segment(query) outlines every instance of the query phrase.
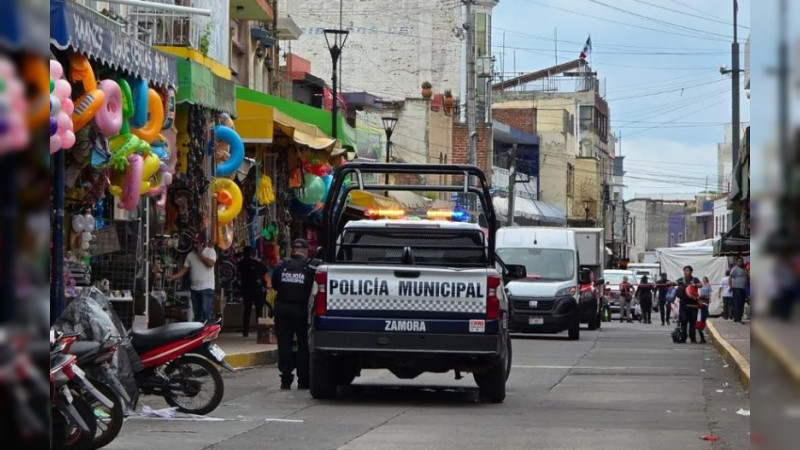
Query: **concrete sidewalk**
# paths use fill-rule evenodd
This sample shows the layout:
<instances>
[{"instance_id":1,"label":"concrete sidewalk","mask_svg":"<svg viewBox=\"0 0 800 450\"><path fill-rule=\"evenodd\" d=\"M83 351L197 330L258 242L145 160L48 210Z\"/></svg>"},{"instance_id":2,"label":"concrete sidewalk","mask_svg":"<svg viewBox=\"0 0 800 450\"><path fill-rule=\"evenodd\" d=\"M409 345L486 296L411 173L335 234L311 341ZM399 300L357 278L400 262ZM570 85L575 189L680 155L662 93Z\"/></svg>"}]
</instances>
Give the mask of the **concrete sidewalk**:
<instances>
[{"instance_id":1,"label":"concrete sidewalk","mask_svg":"<svg viewBox=\"0 0 800 450\"><path fill-rule=\"evenodd\" d=\"M756 342L767 351L770 356L779 362L783 368L788 374L794 384L800 386L800 346L797 345L800 340L800 328L796 322L786 322L770 318L763 318L759 317L753 324L753 332Z\"/></svg>"},{"instance_id":2,"label":"concrete sidewalk","mask_svg":"<svg viewBox=\"0 0 800 450\"><path fill-rule=\"evenodd\" d=\"M712 339L714 345L734 370L739 378L744 388L749 392L750 390L750 343L751 327L749 322L742 324L735 324L729 320L724 320L720 318L715 318L707 320L707 327Z\"/></svg>"},{"instance_id":3,"label":"concrete sidewalk","mask_svg":"<svg viewBox=\"0 0 800 450\"><path fill-rule=\"evenodd\" d=\"M216 342L226 353L225 361L236 369L239 369L277 363L277 345L271 344L258 344L256 341L256 333L251 333L249 337L245 338L239 333L221 333Z\"/></svg>"}]
</instances>

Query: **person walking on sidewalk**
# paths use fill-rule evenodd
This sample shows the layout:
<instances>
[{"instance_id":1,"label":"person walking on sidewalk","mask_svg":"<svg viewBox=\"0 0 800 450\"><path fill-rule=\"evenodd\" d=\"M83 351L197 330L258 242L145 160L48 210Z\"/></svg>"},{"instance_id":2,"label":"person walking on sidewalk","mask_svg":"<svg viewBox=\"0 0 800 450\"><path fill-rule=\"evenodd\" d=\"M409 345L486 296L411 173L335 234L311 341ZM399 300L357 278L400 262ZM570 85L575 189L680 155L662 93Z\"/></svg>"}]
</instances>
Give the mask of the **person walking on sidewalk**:
<instances>
[{"instance_id":1,"label":"person walking on sidewalk","mask_svg":"<svg viewBox=\"0 0 800 450\"><path fill-rule=\"evenodd\" d=\"M696 343L696 334L695 323L697 319L699 304L699 292L700 280L693 276L693 267L688 265L683 268L684 275L679 284L677 295L680 301L680 331L681 329L680 343L685 343L688 337L692 343Z\"/></svg>"},{"instance_id":2,"label":"person walking on sidewalk","mask_svg":"<svg viewBox=\"0 0 800 450\"><path fill-rule=\"evenodd\" d=\"M194 321L204 322L212 318L212 310L215 286L215 276L214 271L217 255L213 247L209 246L204 234L200 234L194 241L195 249L186 256L183 267L177 272L166 278L170 282L182 277L188 272L190 276L190 292Z\"/></svg>"},{"instance_id":3,"label":"person walking on sidewalk","mask_svg":"<svg viewBox=\"0 0 800 450\"><path fill-rule=\"evenodd\" d=\"M667 277L667 273L661 273L659 279L656 283L656 292L660 317L662 326L670 324L670 319L671 309L667 299L667 294L674 283L670 282Z\"/></svg>"},{"instance_id":4,"label":"person walking on sidewalk","mask_svg":"<svg viewBox=\"0 0 800 450\"><path fill-rule=\"evenodd\" d=\"M644 275L640 280L640 282L636 290L636 295L640 304L642 312L642 323L647 324L651 324L653 300L653 293L655 289L655 285L650 284L648 276Z\"/></svg>"},{"instance_id":5,"label":"person walking on sidewalk","mask_svg":"<svg viewBox=\"0 0 800 450\"><path fill-rule=\"evenodd\" d=\"M627 320L628 323L632 323L632 306L633 286L629 281L628 277L624 276L622 281L619 286L620 296L620 322Z\"/></svg>"},{"instance_id":6,"label":"person walking on sidewalk","mask_svg":"<svg viewBox=\"0 0 800 450\"><path fill-rule=\"evenodd\" d=\"M744 258L738 257L736 266L731 269L730 274L730 282L732 293L732 315L734 323L742 323L746 293L748 282L748 274L745 268Z\"/></svg>"},{"instance_id":7,"label":"person walking on sidewalk","mask_svg":"<svg viewBox=\"0 0 800 450\"><path fill-rule=\"evenodd\" d=\"M298 389L308 389L309 385L308 305L318 261L308 258L309 244L305 239L295 239L292 244L292 256L278 264L272 275L272 287L276 292L274 311L275 321L275 330L278 343L278 364L281 380L281 389L289 390L294 380L293 370L297 371ZM298 347L296 358L293 351L293 344L296 337Z\"/></svg>"},{"instance_id":8,"label":"person walking on sidewalk","mask_svg":"<svg viewBox=\"0 0 800 450\"><path fill-rule=\"evenodd\" d=\"M257 320L263 316L263 309L266 303L268 308L270 308L270 316L272 316L272 307L266 301L266 282L265 277L268 272L267 268L259 259L255 258L255 253L253 247L245 246L243 252L243 259L239 262L238 271L242 288L243 310L243 325L242 332L244 337L249 337L251 314L254 306L255 306Z\"/></svg>"},{"instance_id":9,"label":"person walking on sidewalk","mask_svg":"<svg viewBox=\"0 0 800 450\"><path fill-rule=\"evenodd\" d=\"M702 285L699 291L698 314L697 321L702 323L701 327L697 329L701 343L706 343L706 341L704 333L705 325L709 315L709 308L712 292L713 294L713 288L708 277L704 276L702 280Z\"/></svg>"},{"instance_id":10,"label":"person walking on sidewalk","mask_svg":"<svg viewBox=\"0 0 800 450\"><path fill-rule=\"evenodd\" d=\"M732 298L732 294L730 282L730 271L726 271L724 276L719 282L720 286L718 290L718 296L722 298L723 306L722 319L728 320L732 317L731 310Z\"/></svg>"}]
</instances>

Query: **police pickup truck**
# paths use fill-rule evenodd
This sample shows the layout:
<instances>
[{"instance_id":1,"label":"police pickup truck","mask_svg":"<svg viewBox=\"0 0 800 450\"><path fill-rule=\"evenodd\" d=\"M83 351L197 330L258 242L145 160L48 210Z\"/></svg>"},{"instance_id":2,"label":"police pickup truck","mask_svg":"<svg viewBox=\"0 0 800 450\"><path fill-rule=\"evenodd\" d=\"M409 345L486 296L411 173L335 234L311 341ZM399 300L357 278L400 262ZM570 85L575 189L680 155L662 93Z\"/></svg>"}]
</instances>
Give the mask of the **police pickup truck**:
<instances>
[{"instance_id":1,"label":"police pickup truck","mask_svg":"<svg viewBox=\"0 0 800 450\"><path fill-rule=\"evenodd\" d=\"M350 384L365 369L387 369L401 379L412 379L425 372L444 373L454 371L457 380L465 371L473 374L481 401L500 403L505 399L505 387L511 364L511 344L508 331L509 310L503 287L503 275L496 270L493 250L495 216L484 174L475 166L349 163L335 171L323 215L323 262L316 272L310 318L310 390L313 398L330 398L336 395L337 386ZM374 219L344 221L347 195L353 190L382 191L388 188L393 191L434 191L457 192L474 198L481 209L481 213L430 211L415 214L394 210L366 212ZM370 185L363 182L367 174L391 173L461 176L465 179L462 186ZM469 223L470 218L482 214L489 225L488 234L476 223ZM477 183L468 183L470 176Z\"/></svg>"}]
</instances>

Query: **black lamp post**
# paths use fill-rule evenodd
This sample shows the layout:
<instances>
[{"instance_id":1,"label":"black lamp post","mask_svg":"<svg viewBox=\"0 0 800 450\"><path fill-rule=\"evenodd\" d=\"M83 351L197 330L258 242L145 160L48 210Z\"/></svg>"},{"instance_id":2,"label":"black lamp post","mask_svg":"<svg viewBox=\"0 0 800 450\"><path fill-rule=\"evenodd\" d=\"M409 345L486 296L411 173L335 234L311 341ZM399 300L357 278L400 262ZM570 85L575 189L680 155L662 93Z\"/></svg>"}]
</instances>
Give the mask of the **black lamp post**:
<instances>
[{"instance_id":1,"label":"black lamp post","mask_svg":"<svg viewBox=\"0 0 800 450\"><path fill-rule=\"evenodd\" d=\"M342 52L343 47L350 31L338 29L323 29L325 38L332 60L332 94L333 98L332 111L332 138L338 139L337 126L338 98L338 73L337 75L338 60Z\"/></svg>"},{"instance_id":2,"label":"black lamp post","mask_svg":"<svg viewBox=\"0 0 800 450\"><path fill-rule=\"evenodd\" d=\"M382 121L386 135L385 163L389 163L391 159L391 138L396 125L398 120L396 117L386 116L387 117L382 117ZM384 184L388 186L389 184L389 174L386 172L385 177ZM388 188L385 195L388 197Z\"/></svg>"}]
</instances>

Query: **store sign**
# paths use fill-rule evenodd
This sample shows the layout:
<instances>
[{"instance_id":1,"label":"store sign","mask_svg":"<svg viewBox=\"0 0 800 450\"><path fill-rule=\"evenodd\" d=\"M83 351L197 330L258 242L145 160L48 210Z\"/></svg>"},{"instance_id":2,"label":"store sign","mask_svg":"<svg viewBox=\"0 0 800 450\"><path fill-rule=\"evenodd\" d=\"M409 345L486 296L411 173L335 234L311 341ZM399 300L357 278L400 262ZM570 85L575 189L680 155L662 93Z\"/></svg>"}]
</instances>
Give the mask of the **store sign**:
<instances>
[{"instance_id":1,"label":"store sign","mask_svg":"<svg viewBox=\"0 0 800 450\"><path fill-rule=\"evenodd\" d=\"M67 3L63 9L66 37L58 40L58 36L53 36L54 43L61 48L71 47L114 68L129 72L154 84L163 85L177 86L177 78L176 59L168 54L163 53L140 41L122 32L108 28L101 23L101 17L95 17L95 13L79 5Z\"/></svg>"}]
</instances>

